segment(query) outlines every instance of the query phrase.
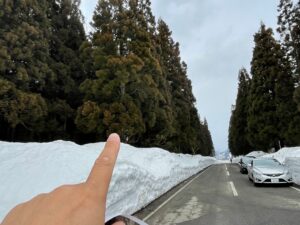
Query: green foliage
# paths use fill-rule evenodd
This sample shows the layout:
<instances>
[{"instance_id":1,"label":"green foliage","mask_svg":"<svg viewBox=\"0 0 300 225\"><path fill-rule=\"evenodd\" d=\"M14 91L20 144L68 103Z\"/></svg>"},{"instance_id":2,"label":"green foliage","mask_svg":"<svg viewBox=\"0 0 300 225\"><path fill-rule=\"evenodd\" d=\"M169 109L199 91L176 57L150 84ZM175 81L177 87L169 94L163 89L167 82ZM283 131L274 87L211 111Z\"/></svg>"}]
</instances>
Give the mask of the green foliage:
<instances>
[{"instance_id":1,"label":"green foliage","mask_svg":"<svg viewBox=\"0 0 300 225\"><path fill-rule=\"evenodd\" d=\"M281 147L286 146L294 146L299 144L300 130L299 121L300 115L297 111L295 102L293 99L293 94L296 101L295 86L295 70L293 69L292 62L287 50L287 46L282 47L273 37L273 33L271 29L262 24L259 32L255 34L254 38L255 44L251 66L252 79L251 80L244 70L240 72L240 78L239 88L236 106L232 113L229 130L229 146L233 155L247 154L252 148L267 151L273 148L277 150ZM285 32L286 23L282 23L282 27L279 28L280 32ZM287 10L283 11L283 15L280 20L287 17ZM285 10L292 6L288 4L285 4Z\"/></svg>"},{"instance_id":2,"label":"green foliage","mask_svg":"<svg viewBox=\"0 0 300 225\"><path fill-rule=\"evenodd\" d=\"M4 130L12 135L3 135L3 139L30 140L48 140L67 137L67 120L72 120L73 111L79 104L81 100L78 86L82 82L84 73L82 67L79 57L79 48L85 37L79 9L79 0L47 1L43 0L39 1L34 0L30 1L1 1L0 4L0 78L13 83L15 91L13 97L10 101L5 103L11 108L3 109L10 118L2 119Z\"/></svg>"},{"instance_id":3,"label":"green foliage","mask_svg":"<svg viewBox=\"0 0 300 225\"><path fill-rule=\"evenodd\" d=\"M300 111L300 87L298 87L295 91L294 95L294 99L295 101L298 105L298 111Z\"/></svg>"},{"instance_id":4,"label":"green foliage","mask_svg":"<svg viewBox=\"0 0 300 225\"><path fill-rule=\"evenodd\" d=\"M170 92L171 97L170 102L174 119L172 122L172 126L174 130L171 140L171 149L177 149L174 151L196 154L211 155L213 150L213 146L210 134L207 126L202 123L195 107L195 99L192 92L191 83L187 76L187 67L185 63L181 62L180 55L179 44L174 42L171 36L171 32L166 23L162 20L158 20L158 32L156 40L156 46L163 74L168 84L166 90Z\"/></svg>"},{"instance_id":5,"label":"green foliage","mask_svg":"<svg viewBox=\"0 0 300 225\"><path fill-rule=\"evenodd\" d=\"M78 108L75 122L80 131L84 133L90 133L94 132L98 133L97 129L100 124L100 117L102 113L100 109L97 104L97 103L90 101L86 101L83 105Z\"/></svg>"},{"instance_id":6,"label":"green foliage","mask_svg":"<svg viewBox=\"0 0 300 225\"><path fill-rule=\"evenodd\" d=\"M250 89L251 81L246 69L242 68L239 72L239 79L238 92L235 107L232 111L231 120L230 118L229 139L228 137L229 143L229 148L232 155L247 154L252 150L251 146L248 141L247 136L248 103L248 98Z\"/></svg>"},{"instance_id":7,"label":"green foliage","mask_svg":"<svg viewBox=\"0 0 300 225\"><path fill-rule=\"evenodd\" d=\"M46 103L44 99L38 94L27 93L16 89L14 84L6 80L0 79L0 85L1 89L0 96L0 116L14 129L19 125L29 131L38 133L42 131L43 121L47 115L48 111Z\"/></svg>"},{"instance_id":8,"label":"green foliage","mask_svg":"<svg viewBox=\"0 0 300 225\"><path fill-rule=\"evenodd\" d=\"M252 146L264 150L268 150L273 147L277 149L279 148L278 143L282 140L278 131L280 128L278 122L278 118L276 114L276 96L275 83L279 72L283 69L281 65L281 49L273 37L273 33L271 29L262 24L259 32L254 35L255 45L251 66L252 79L249 97L248 128L249 133L248 135L248 139Z\"/></svg>"},{"instance_id":9,"label":"green foliage","mask_svg":"<svg viewBox=\"0 0 300 225\"><path fill-rule=\"evenodd\" d=\"M202 122L196 108L191 83L187 76L187 66L180 58L179 44L173 41L170 30L163 21L159 21L158 28L152 12L150 0L99 0L94 13L92 25L94 29L87 40L83 27L83 19L79 8L80 0L29 0L27 1L0 1L0 127L0 139L6 140L37 141L47 141L57 139L73 140L80 143L104 141L107 135L113 132L119 133L122 141L138 146L154 146L166 148L171 151L195 154L214 155L214 150L211 137L206 120Z\"/></svg>"},{"instance_id":10,"label":"green foliage","mask_svg":"<svg viewBox=\"0 0 300 225\"><path fill-rule=\"evenodd\" d=\"M46 17L47 1L43 0L39 1L0 1L0 19L1 23L0 38L0 52L1 58L0 69L2 77L14 83L18 89L25 91L40 92L45 89L46 81L46 77L50 78L53 74L48 65L49 55L49 48L47 40L48 36L48 21Z\"/></svg>"},{"instance_id":11,"label":"green foliage","mask_svg":"<svg viewBox=\"0 0 300 225\"><path fill-rule=\"evenodd\" d=\"M299 82L300 70L300 1L294 4L292 0L280 0L280 3L278 7L279 14L278 19L278 26L277 30L281 36L281 40L284 51L285 49L286 56L289 61L291 65L293 74Z\"/></svg>"}]
</instances>

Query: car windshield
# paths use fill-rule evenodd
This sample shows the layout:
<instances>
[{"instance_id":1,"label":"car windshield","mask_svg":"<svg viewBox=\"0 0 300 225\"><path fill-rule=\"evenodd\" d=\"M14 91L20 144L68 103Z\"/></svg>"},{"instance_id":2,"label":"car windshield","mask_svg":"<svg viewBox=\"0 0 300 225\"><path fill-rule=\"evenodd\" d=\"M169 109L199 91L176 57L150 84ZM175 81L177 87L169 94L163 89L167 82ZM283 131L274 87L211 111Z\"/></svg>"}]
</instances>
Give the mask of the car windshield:
<instances>
[{"instance_id":1,"label":"car windshield","mask_svg":"<svg viewBox=\"0 0 300 225\"><path fill-rule=\"evenodd\" d=\"M254 166L277 166L281 164L279 162L275 160L264 159L262 160L255 160L254 162Z\"/></svg>"}]
</instances>

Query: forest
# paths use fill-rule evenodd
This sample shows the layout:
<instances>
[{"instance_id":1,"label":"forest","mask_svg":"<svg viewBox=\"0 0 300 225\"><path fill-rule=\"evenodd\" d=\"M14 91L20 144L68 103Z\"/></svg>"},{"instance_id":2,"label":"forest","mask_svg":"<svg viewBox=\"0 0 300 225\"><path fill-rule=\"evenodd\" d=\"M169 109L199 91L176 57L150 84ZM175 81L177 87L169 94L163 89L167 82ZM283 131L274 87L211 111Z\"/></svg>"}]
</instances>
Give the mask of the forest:
<instances>
[{"instance_id":1,"label":"forest","mask_svg":"<svg viewBox=\"0 0 300 225\"><path fill-rule=\"evenodd\" d=\"M120 135L122 142L141 147L160 147L176 153L215 155L211 136L206 119L201 119L196 107L196 100L192 91L192 85L187 74L187 64L180 58L180 46L172 37L172 32L162 19L156 20L152 13L150 0L99 0L94 12L91 24L93 31L87 34L84 28L84 19L79 7L81 3L80 0L0 0L0 140L27 142L46 142L60 139L73 141L80 144L102 141L112 132L116 132Z\"/></svg>"},{"instance_id":2,"label":"forest","mask_svg":"<svg viewBox=\"0 0 300 225\"><path fill-rule=\"evenodd\" d=\"M291 0L280 0L278 7L278 25L276 31L280 35L280 40L275 39L273 30L267 27L262 23L258 31L254 36L254 45L250 75L244 67L239 72L238 78L239 80L236 102L232 110L229 129L229 149L233 155L239 155L246 154L254 150L275 151L283 147L300 146L300 1L295 3Z\"/></svg>"}]
</instances>

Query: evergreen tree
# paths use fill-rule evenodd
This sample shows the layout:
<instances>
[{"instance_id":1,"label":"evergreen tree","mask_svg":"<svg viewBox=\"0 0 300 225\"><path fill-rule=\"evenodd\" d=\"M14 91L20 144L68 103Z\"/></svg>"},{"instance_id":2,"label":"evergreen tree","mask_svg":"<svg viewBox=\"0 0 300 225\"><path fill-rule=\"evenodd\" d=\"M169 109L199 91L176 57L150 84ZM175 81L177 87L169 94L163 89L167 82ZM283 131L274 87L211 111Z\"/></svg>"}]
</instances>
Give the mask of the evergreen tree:
<instances>
[{"instance_id":1,"label":"evergreen tree","mask_svg":"<svg viewBox=\"0 0 300 225\"><path fill-rule=\"evenodd\" d=\"M278 20L278 27L277 31L278 31L281 37L281 41L287 57L291 64L293 76L295 77L295 82L299 84L296 85L299 86L300 78L300 0L295 4L290 0L281 0L278 9L279 13ZM300 92L300 88L298 87L295 93L295 100L300 106L300 101L297 97L298 93Z\"/></svg>"},{"instance_id":2,"label":"evergreen tree","mask_svg":"<svg viewBox=\"0 0 300 225\"><path fill-rule=\"evenodd\" d=\"M280 46L273 37L271 29L267 29L262 24L260 32L255 35L255 41L256 45L253 53L252 68L252 74L253 76L249 99L249 118L248 122L249 136L248 136L250 143L254 146L267 150L273 147L277 149L281 147L295 145L298 139L300 130L297 122L299 116L296 110L296 106L293 100L294 86L294 81L289 62Z\"/></svg>"},{"instance_id":3,"label":"evergreen tree","mask_svg":"<svg viewBox=\"0 0 300 225\"><path fill-rule=\"evenodd\" d=\"M5 137L9 140L17 140L21 139L31 140L44 129L42 123L40 123L40 119L45 117L48 113L48 109L45 105L45 99L40 95L47 87L47 79L53 79L53 73L48 64L49 59L48 42L49 33L48 28L49 23L46 14L48 8L47 1L43 0L39 1L0 1L0 74L2 95L1 101L5 106L1 111L1 129L6 130L3 132L12 134Z\"/></svg>"},{"instance_id":4,"label":"evergreen tree","mask_svg":"<svg viewBox=\"0 0 300 225\"><path fill-rule=\"evenodd\" d=\"M298 110L300 113L300 87L299 87L295 90L294 97L295 102L297 102L298 106Z\"/></svg>"},{"instance_id":5,"label":"evergreen tree","mask_svg":"<svg viewBox=\"0 0 300 225\"><path fill-rule=\"evenodd\" d=\"M248 141L247 136L247 123L248 103L247 99L248 99L251 80L246 70L247 69L242 68L239 72L239 79L238 92L236 101L235 108L232 112L230 123L229 136L229 148L233 156L234 155L245 155L251 151L251 146Z\"/></svg>"},{"instance_id":6,"label":"evergreen tree","mask_svg":"<svg viewBox=\"0 0 300 225\"><path fill-rule=\"evenodd\" d=\"M229 121L228 138L228 146L230 151L233 156L239 155L238 151L233 147L235 146L234 143L233 138L234 138L236 134L234 132L233 127L232 129L233 125L233 121L234 109L232 109L231 114L230 121Z\"/></svg>"},{"instance_id":7,"label":"evergreen tree","mask_svg":"<svg viewBox=\"0 0 300 225\"><path fill-rule=\"evenodd\" d=\"M278 56L278 63L281 67L281 69L277 71L277 76L275 82L275 95L276 111L276 115L278 119L279 133L281 144L280 142L281 147L286 146L292 146L300 144L300 114L297 110L297 106L293 99L293 95L295 90L294 85L294 81L290 67L288 61L285 59L283 51L281 51Z\"/></svg>"},{"instance_id":8,"label":"evergreen tree","mask_svg":"<svg viewBox=\"0 0 300 225\"><path fill-rule=\"evenodd\" d=\"M248 120L248 139L251 145L259 149L268 150L273 147L278 150L280 141L281 141L279 131L278 118L276 114L275 85L278 71L282 70L280 63L278 58L280 54L280 47L273 37L273 33L270 28L266 28L264 24L262 24L259 32L255 34L254 38L255 44L252 61L251 62L251 69L252 79L249 97Z\"/></svg>"},{"instance_id":9,"label":"evergreen tree","mask_svg":"<svg viewBox=\"0 0 300 225\"><path fill-rule=\"evenodd\" d=\"M173 122L173 117L171 107L171 99L168 84L165 77L163 75L162 71L156 52L155 43L153 39L154 35L155 20L151 12L150 1L148 0L129 0L129 8L127 16L130 18L130 31L127 35L131 41L128 44L128 50L140 57L145 64L140 72L141 84L139 93L135 98L140 102L137 102L142 112L145 121L146 131L143 137L143 144L150 146L156 145L155 146L168 148L166 141L173 135L172 120ZM143 93L143 96L139 95Z\"/></svg>"},{"instance_id":10,"label":"evergreen tree","mask_svg":"<svg viewBox=\"0 0 300 225\"><path fill-rule=\"evenodd\" d=\"M84 67L79 56L80 47L85 39L85 34L82 21L82 16L80 10L79 11L80 0L51 0L49 3L49 9L48 16L50 23L50 29L49 46L51 59L49 63L50 67L55 74L55 79L54 79L48 83L47 89L44 94L48 98L49 115L47 121L47 127L45 136L47 136L52 139L56 138L69 137L73 131L74 112L76 108L80 106L82 98L78 87L85 78Z\"/></svg>"},{"instance_id":11,"label":"evergreen tree","mask_svg":"<svg viewBox=\"0 0 300 225\"><path fill-rule=\"evenodd\" d=\"M204 119L204 125L203 123L204 131L204 136L205 140L204 145L206 146L206 150L207 156L215 156L215 150L214 148L212 139L211 134L209 130L208 124L206 119Z\"/></svg>"},{"instance_id":12,"label":"evergreen tree","mask_svg":"<svg viewBox=\"0 0 300 225\"><path fill-rule=\"evenodd\" d=\"M53 73L48 65L49 55L47 38L49 37L48 28L49 23L46 16L47 8L47 1L43 0L39 1L17 1L0 1L0 37L1 73L2 77L12 82L16 85L16 88L24 91L41 92L45 89L46 79L51 79Z\"/></svg>"},{"instance_id":13,"label":"evergreen tree","mask_svg":"<svg viewBox=\"0 0 300 225\"><path fill-rule=\"evenodd\" d=\"M51 67L56 76L53 93L50 93L49 99L54 96L57 98L65 99L73 106L78 106L78 102L76 102L76 93L78 93L78 85L85 79L84 75L83 66L79 57L79 50L81 45L85 39L85 34L82 21L82 16L80 10L79 11L80 0L50 0L50 9L48 15L50 21L51 21L50 25L51 33L49 41L49 45L51 60Z\"/></svg>"},{"instance_id":14,"label":"evergreen tree","mask_svg":"<svg viewBox=\"0 0 300 225\"><path fill-rule=\"evenodd\" d=\"M15 85L11 82L4 79L0 79L0 111L1 139L6 140L14 140L16 139L26 141L40 138L35 135L42 132L44 128L44 121L48 111L46 103L44 99L38 94L28 93L17 89Z\"/></svg>"},{"instance_id":15,"label":"evergreen tree","mask_svg":"<svg viewBox=\"0 0 300 225\"><path fill-rule=\"evenodd\" d=\"M166 24L163 20L159 20L157 31L157 50L164 77L165 77L168 83L172 97L171 101L173 112L175 119L172 126L175 130L174 134L170 141L172 144L172 149L177 149L174 151L196 154L210 155L211 148L207 147L205 140L205 130L201 122L197 111L195 107L195 99L192 93L191 81L187 77L187 68L186 64L181 62L180 55L179 44L174 42L171 36L171 32Z\"/></svg>"},{"instance_id":16,"label":"evergreen tree","mask_svg":"<svg viewBox=\"0 0 300 225\"><path fill-rule=\"evenodd\" d=\"M123 15L125 8L122 1L115 1L113 5L110 1L101 0L98 4L93 19L93 25L95 32L92 37L92 44L93 67L96 72L95 76L85 80L81 85L81 90L85 96L85 103L77 110L76 124L82 132L92 133L95 132L103 139L110 133L114 131L120 134L122 141L133 144L137 142L144 131L145 127L141 111L134 98L134 93L138 92L137 86L141 81L139 74L143 67L143 61L137 56L128 51L126 44L126 38L122 31L127 29L119 26L125 23L117 23ZM95 119L101 121L95 123L91 122ZM84 127L91 124L90 128ZM90 109L95 107L96 111Z\"/></svg>"},{"instance_id":17,"label":"evergreen tree","mask_svg":"<svg viewBox=\"0 0 300 225\"><path fill-rule=\"evenodd\" d=\"M296 64L296 58L297 50L293 44L294 40L294 35L292 35L293 31L294 17L295 16L294 9L293 1L291 0L280 0L278 7L279 16L278 17L278 26L277 30L281 37L282 46L285 51L288 60L290 61L293 68L294 72L296 72L297 65Z\"/></svg>"},{"instance_id":18,"label":"evergreen tree","mask_svg":"<svg viewBox=\"0 0 300 225\"><path fill-rule=\"evenodd\" d=\"M157 30L155 19L152 13L150 0L99 0L93 19L94 32L86 39L82 23L82 16L79 8L80 0L20 1L0 1L0 138L6 140L50 140L59 138L70 139L82 143L105 139L110 132L118 132L123 142L141 146L156 146L179 152L208 155L213 155L213 145L206 120L202 124L196 108L191 82L187 77L187 66L180 58L179 44L172 40L171 33L164 22L160 21Z\"/></svg>"},{"instance_id":19,"label":"evergreen tree","mask_svg":"<svg viewBox=\"0 0 300 225\"><path fill-rule=\"evenodd\" d=\"M300 77L300 1L294 5L292 1L288 0L281 0L278 9L279 13L278 20L278 31L281 37L281 42L287 58L291 66L291 70L287 70L283 72L279 78L278 83L280 86L278 89L277 99L280 99L276 102L280 102L277 108L279 112L285 109L285 114L282 113L280 118L281 124L282 132L287 140L287 145L296 145L300 143L300 134L299 136L300 128L299 124L300 118L300 114L296 111L296 107L292 101L292 91L294 88L294 86L299 86ZM300 91L299 87L294 91L294 99L297 104L300 105L300 100L296 97ZM287 125L283 124L288 121L290 121L287 130ZM292 80L290 76L292 74L294 80Z\"/></svg>"}]
</instances>

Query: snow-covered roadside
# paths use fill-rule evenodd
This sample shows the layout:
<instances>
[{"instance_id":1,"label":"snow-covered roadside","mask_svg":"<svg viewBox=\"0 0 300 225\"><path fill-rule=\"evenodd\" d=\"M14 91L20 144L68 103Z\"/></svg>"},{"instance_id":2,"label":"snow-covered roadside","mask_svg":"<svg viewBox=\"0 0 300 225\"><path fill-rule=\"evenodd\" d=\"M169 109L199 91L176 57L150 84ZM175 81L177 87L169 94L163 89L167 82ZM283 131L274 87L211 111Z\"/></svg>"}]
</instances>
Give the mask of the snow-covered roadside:
<instances>
[{"instance_id":1,"label":"snow-covered roadside","mask_svg":"<svg viewBox=\"0 0 300 225\"><path fill-rule=\"evenodd\" d=\"M28 200L40 193L48 192L63 184L73 184L85 181L96 158L99 154L105 143L88 144L81 146L71 142L61 141L56 141L49 143L16 143L0 142L0 222L9 210L17 204ZM180 154L174 154L158 148L136 148L122 143L121 149L115 169L108 197L108 203L107 218L119 213L124 213L131 214L140 209L179 183L208 166L216 162L214 158L209 157L195 156Z\"/></svg>"}]
</instances>

